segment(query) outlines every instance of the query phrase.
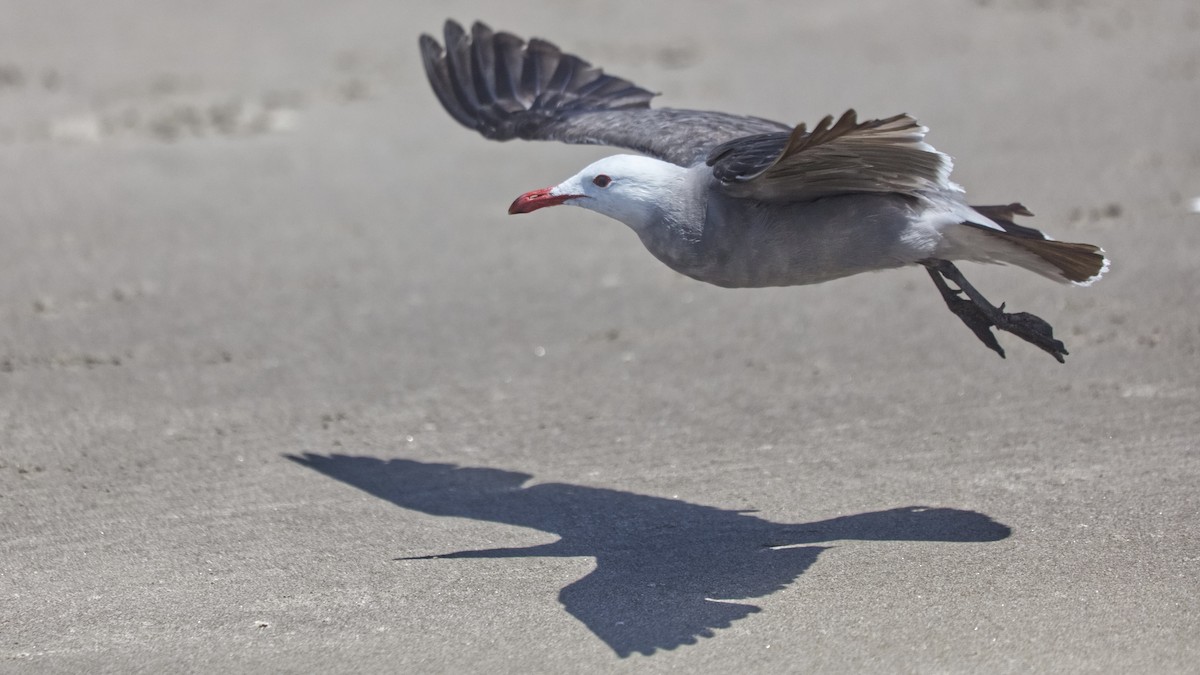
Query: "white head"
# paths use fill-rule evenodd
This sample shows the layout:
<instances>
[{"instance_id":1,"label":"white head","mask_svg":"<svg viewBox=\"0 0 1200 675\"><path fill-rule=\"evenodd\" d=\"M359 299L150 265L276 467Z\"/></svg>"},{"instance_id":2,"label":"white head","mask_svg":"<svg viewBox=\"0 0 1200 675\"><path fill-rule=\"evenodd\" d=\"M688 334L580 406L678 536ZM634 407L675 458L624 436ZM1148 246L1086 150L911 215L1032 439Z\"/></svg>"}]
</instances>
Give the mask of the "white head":
<instances>
[{"instance_id":1,"label":"white head","mask_svg":"<svg viewBox=\"0 0 1200 675\"><path fill-rule=\"evenodd\" d=\"M682 193L688 170L681 167L649 157L633 155L615 155L596 161L574 176L555 186L525 193L516 199L510 207L509 214L528 213L544 207L562 204L571 204L592 210L620 221L638 230L657 222L672 196Z\"/></svg>"}]
</instances>

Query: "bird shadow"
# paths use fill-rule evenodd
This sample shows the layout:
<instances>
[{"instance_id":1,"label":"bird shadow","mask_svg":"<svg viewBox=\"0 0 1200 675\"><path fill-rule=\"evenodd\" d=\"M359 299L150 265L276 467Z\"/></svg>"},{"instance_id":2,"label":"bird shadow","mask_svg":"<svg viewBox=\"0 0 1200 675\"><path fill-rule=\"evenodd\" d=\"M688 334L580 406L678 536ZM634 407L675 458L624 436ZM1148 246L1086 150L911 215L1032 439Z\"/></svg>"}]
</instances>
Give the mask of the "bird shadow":
<instances>
[{"instance_id":1,"label":"bird shadow","mask_svg":"<svg viewBox=\"0 0 1200 675\"><path fill-rule=\"evenodd\" d=\"M478 549L401 559L565 557L583 556L596 558L595 570L560 590L559 602L621 657L691 644L761 609L742 600L763 597L782 589L808 569L828 546L816 545L841 540L892 541L991 542L1009 537L1011 529L980 513L958 509L909 506L796 524L771 522L745 512L616 490L560 483L525 484L533 478L531 473L374 457L307 454L285 457L399 506L432 515L461 517L538 529L561 537L553 543L521 548Z\"/></svg>"}]
</instances>

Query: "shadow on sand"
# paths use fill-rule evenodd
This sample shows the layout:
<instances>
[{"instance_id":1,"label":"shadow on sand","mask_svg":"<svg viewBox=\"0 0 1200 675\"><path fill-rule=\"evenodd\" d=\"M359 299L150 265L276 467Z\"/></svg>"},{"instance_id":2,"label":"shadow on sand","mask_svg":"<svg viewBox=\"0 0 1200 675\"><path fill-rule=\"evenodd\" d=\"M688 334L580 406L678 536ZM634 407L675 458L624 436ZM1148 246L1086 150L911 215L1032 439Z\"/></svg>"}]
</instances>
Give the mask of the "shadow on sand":
<instances>
[{"instance_id":1,"label":"shadow on sand","mask_svg":"<svg viewBox=\"0 0 1200 675\"><path fill-rule=\"evenodd\" d=\"M388 461L370 457L306 454L287 458L402 507L433 515L461 517L533 528L560 536L555 543L524 548L468 550L420 558L500 558L588 556L596 559L596 570L562 589L558 598L565 608L622 657L638 652L647 655L697 641L760 609L754 605L731 601L766 596L787 586L813 564L826 547L813 544L838 540L988 542L1006 539L1011 529L980 513L946 508L903 507L798 524L774 523L742 512L614 490L555 483L522 486L533 477L522 472L395 459Z\"/></svg>"}]
</instances>

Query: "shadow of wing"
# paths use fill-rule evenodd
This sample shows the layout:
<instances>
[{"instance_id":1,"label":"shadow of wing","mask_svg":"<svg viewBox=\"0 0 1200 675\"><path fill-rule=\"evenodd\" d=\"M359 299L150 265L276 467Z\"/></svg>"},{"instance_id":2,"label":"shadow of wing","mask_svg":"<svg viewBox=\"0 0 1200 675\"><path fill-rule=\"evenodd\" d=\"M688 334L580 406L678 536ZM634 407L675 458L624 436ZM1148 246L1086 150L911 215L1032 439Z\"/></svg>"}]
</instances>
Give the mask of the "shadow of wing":
<instances>
[{"instance_id":1,"label":"shadow of wing","mask_svg":"<svg viewBox=\"0 0 1200 675\"><path fill-rule=\"evenodd\" d=\"M769 595L791 583L813 564L825 547L813 546L774 551L744 539L730 546L707 547L687 546L681 540L671 541L673 552L648 546L624 555L599 555L595 571L562 589L559 598L565 608L623 658L635 652L649 655L660 649L669 650L694 643L760 610L757 606L732 601Z\"/></svg>"},{"instance_id":2,"label":"shadow of wing","mask_svg":"<svg viewBox=\"0 0 1200 675\"><path fill-rule=\"evenodd\" d=\"M622 658L637 652L649 656L659 649L671 650L679 646L695 644L699 638L712 637L715 630L729 627L733 622L760 611L759 607L753 605L713 601L691 591L625 579L616 579L616 575L600 569L567 586L560 592L559 599L569 613L583 623Z\"/></svg>"}]
</instances>

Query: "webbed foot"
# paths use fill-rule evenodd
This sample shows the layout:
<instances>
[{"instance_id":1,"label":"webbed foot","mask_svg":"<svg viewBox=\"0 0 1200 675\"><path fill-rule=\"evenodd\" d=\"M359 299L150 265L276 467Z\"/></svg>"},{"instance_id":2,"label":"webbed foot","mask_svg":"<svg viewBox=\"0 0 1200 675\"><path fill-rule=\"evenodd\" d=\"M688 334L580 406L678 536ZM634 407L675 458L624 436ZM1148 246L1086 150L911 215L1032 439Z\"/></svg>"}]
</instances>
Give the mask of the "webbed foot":
<instances>
[{"instance_id":1,"label":"webbed foot","mask_svg":"<svg viewBox=\"0 0 1200 675\"><path fill-rule=\"evenodd\" d=\"M1053 337L1053 330L1049 323L1037 316L1026 312L1004 313L1004 303L997 307L993 305L969 283L952 263L942 260L930 260L923 263L950 310L963 321L984 344L1004 358L1006 354L991 331L992 327L1011 333L1049 353L1060 363L1064 363L1064 357L1069 354L1063 343ZM952 281L959 289L953 289L945 281Z\"/></svg>"}]
</instances>

